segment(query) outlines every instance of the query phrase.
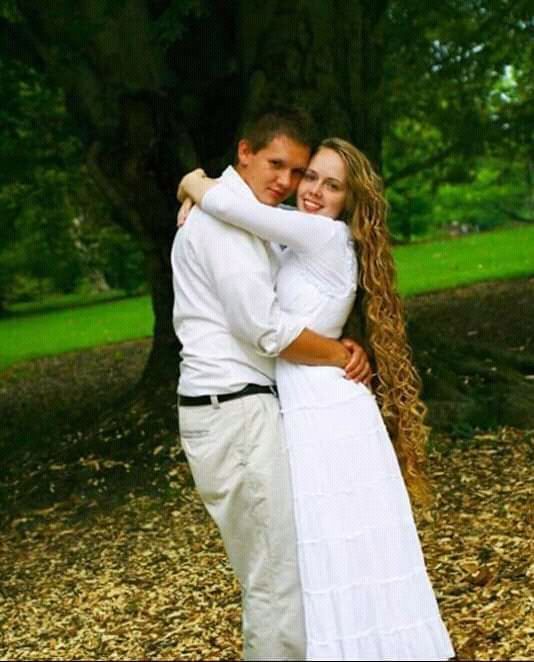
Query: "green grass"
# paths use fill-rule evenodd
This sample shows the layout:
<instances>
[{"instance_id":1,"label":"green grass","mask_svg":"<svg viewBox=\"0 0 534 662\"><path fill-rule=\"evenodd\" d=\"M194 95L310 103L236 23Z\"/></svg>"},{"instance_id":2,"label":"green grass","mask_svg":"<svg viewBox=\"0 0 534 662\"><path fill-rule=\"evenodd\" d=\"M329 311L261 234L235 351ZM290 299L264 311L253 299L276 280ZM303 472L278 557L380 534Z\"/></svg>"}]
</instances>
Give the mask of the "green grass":
<instances>
[{"instance_id":1,"label":"green grass","mask_svg":"<svg viewBox=\"0 0 534 662\"><path fill-rule=\"evenodd\" d=\"M25 314L19 318L13 317L0 322L0 370L17 361L79 349L148 336L152 334L153 318L149 296L144 296L112 302L103 303L32 315Z\"/></svg>"},{"instance_id":2,"label":"green grass","mask_svg":"<svg viewBox=\"0 0 534 662\"><path fill-rule=\"evenodd\" d=\"M152 333L153 318L149 298L145 296L88 305L75 295L69 299L46 301L39 310L38 304L21 305L13 316L0 322L0 370L17 361L148 336ZM400 290L406 296L455 287L481 281L521 277L534 274L534 226L480 234L458 239L424 243L395 248L395 256L398 269ZM58 310L65 304L76 307Z\"/></svg>"},{"instance_id":3,"label":"green grass","mask_svg":"<svg viewBox=\"0 0 534 662\"><path fill-rule=\"evenodd\" d=\"M534 226L472 235L465 237L398 247L394 250L399 279L399 288L403 295L408 296L491 280L501 280L534 274Z\"/></svg>"}]
</instances>

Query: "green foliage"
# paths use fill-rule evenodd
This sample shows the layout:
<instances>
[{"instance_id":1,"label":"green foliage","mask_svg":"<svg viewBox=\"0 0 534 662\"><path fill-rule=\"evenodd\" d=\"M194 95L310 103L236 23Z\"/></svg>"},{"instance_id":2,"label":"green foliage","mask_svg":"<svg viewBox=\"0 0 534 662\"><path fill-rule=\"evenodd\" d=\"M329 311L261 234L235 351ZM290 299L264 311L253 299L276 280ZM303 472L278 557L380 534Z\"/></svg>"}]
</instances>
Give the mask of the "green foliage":
<instances>
[{"instance_id":1,"label":"green foliage","mask_svg":"<svg viewBox=\"0 0 534 662\"><path fill-rule=\"evenodd\" d=\"M143 289L146 281L144 270L144 257L134 238L115 226L91 223L88 218L77 218L74 232L76 245L83 262L83 270L85 274L100 277L111 289L124 290L128 295Z\"/></svg>"},{"instance_id":2,"label":"green foliage","mask_svg":"<svg viewBox=\"0 0 534 662\"><path fill-rule=\"evenodd\" d=\"M66 200L67 193L73 188L81 155L80 146L74 138L66 112L62 93L34 70L16 62L0 61L0 82L6 94L0 113L0 212L4 221L0 233L0 260L4 266L0 278L0 301L13 301L19 293L23 300L44 287L37 287L37 280L50 279L55 287L63 291L73 291L80 276L80 266L68 238L67 230L70 210Z\"/></svg>"},{"instance_id":3,"label":"green foliage","mask_svg":"<svg viewBox=\"0 0 534 662\"><path fill-rule=\"evenodd\" d=\"M526 206L528 192L524 164L516 162L507 163L496 159L487 158L480 161L472 182L464 184L445 184L439 187L433 202L433 211L435 222L441 224L455 221L474 226L482 230L490 229L514 219L517 213L527 216L529 212Z\"/></svg>"},{"instance_id":4,"label":"green foliage","mask_svg":"<svg viewBox=\"0 0 534 662\"><path fill-rule=\"evenodd\" d=\"M143 254L132 234L156 243L165 232L165 214L160 212L153 228L125 224L121 216L136 196L129 197L137 169L146 173L163 199L172 190L179 167L201 163L208 168L220 163L247 106L261 93L263 73L278 70L281 61L300 86L302 75L310 88L318 86L324 93L348 82L337 77L332 53L318 53L313 75L301 72L305 49L313 49L305 24L295 26L299 37L291 47L284 31L274 29L278 56L253 74L255 41L242 38L258 28L243 22L243 7L238 3L212 3L205 0L167 0L134 3L130 0L102 0L75 5L65 0L53 4L53 19L45 8L33 11L28 0L5 0L0 6L2 26L24 28L12 39L22 39L18 52L0 40L0 84L4 95L0 115L0 306L55 290L69 293L88 286L137 292L144 285ZM441 227L454 221L484 229L534 214L534 157L531 144L534 44L529 37L532 21L527 0L454 0L442 3L389 0L384 23L384 124L383 165L391 205L390 224L395 237L405 240L435 235ZM103 178L121 193L115 198L103 187L96 190L85 166L88 145L95 140L105 144L109 138L114 148L101 160L108 169ZM283 8L258 6L258 15L280 27L284 21ZM335 111L325 102L324 113L336 123ZM138 36L139 53L131 53L131 44ZM123 155L138 140L130 158ZM382 75L369 66L369 77ZM152 113L159 128L152 132ZM317 2L315 18L323 11ZM120 137L111 134L120 125ZM34 53L31 43L41 43ZM119 33L125 41L113 39Z\"/></svg>"},{"instance_id":5,"label":"green foliage","mask_svg":"<svg viewBox=\"0 0 534 662\"><path fill-rule=\"evenodd\" d=\"M66 108L63 93L41 74L29 67L17 62L0 60L0 82L7 95L0 111L0 213L3 219L0 229L0 311L8 304L19 301L27 301L51 291L66 293L73 292L85 281L98 281L100 287L112 287L131 292L141 289L145 280L142 255L134 239L120 228L110 226L110 208L94 188L83 164L83 150Z\"/></svg>"},{"instance_id":6,"label":"green foliage","mask_svg":"<svg viewBox=\"0 0 534 662\"><path fill-rule=\"evenodd\" d=\"M406 242L429 231L429 222L432 218L432 204L427 185L426 190L420 188L413 190L408 186L400 185L387 191L387 197L390 207L389 226L394 239L400 239Z\"/></svg>"},{"instance_id":7,"label":"green foliage","mask_svg":"<svg viewBox=\"0 0 534 662\"><path fill-rule=\"evenodd\" d=\"M398 182L386 191L391 207L389 223L393 236L404 241L425 237L435 237L447 232L453 224L471 230L488 230L519 220L532 218L532 210L529 205L531 190L528 180L528 165L518 158L507 161L497 157L480 157L469 169L460 171L457 178L448 177L445 182L434 181L422 172Z\"/></svg>"},{"instance_id":8,"label":"green foliage","mask_svg":"<svg viewBox=\"0 0 534 662\"><path fill-rule=\"evenodd\" d=\"M431 229L434 224L454 220L486 227L505 221L509 216L496 208L524 209L527 217L533 215L527 201L532 198L532 181L527 188L525 175L533 159L531 135L534 118L532 63L534 59L534 45L530 37L533 20L526 0L457 0L429 5L418 0L391 2L386 22L384 172L392 207L391 221L394 232L405 239ZM489 169L495 174L486 178Z\"/></svg>"},{"instance_id":9,"label":"green foliage","mask_svg":"<svg viewBox=\"0 0 534 662\"><path fill-rule=\"evenodd\" d=\"M197 18L201 18L209 15L210 9L209 3L205 0L172 0L158 18L154 22L151 27L156 42L159 47L166 48L178 41L183 37L184 33L187 29L187 21L188 17L193 16Z\"/></svg>"}]
</instances>

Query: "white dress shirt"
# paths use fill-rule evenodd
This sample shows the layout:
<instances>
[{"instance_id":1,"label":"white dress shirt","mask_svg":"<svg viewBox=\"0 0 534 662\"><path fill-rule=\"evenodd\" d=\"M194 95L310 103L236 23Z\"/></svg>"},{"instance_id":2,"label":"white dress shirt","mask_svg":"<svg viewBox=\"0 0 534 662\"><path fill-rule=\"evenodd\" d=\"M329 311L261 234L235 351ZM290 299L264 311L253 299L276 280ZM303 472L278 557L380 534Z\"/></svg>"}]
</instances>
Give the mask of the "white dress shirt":
<instances>
[{"instance_id":1,"label":"white dress shirt","mask_svg":"<svg viewBox=\"0 0 534 662\"><path fill-rule=\"evenodd\" d=\"M172 247L171 257L175 300L173 314L174 327L183 347L178 390L180 394L192 396L231 393L239 390L249 383L271 385L274 380L275 357L295 339L306 326L301 317L281 311L275 294L274 283L278 266L277 258L267 242L240 229L224 223L194 206L185 224L178 232ZM234 169L230 165L223 173L220 181L240 197L255 199L252 191Z\"/></svg>"}]
</instances>

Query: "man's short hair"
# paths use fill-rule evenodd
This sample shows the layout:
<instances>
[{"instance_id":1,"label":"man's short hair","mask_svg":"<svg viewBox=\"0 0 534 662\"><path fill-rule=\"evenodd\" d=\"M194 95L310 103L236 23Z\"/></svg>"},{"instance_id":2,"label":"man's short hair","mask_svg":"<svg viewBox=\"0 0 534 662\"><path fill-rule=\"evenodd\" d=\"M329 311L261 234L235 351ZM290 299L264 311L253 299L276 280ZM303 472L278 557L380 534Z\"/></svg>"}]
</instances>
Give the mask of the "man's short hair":
<instances>
[{"instance_id":1,"label":"man's short hair","mask_svg":"<svg viewBox=\"0 0 534 662\"><path fill-rule=\"evenodd\" d=\"M257 113L247 120L242 131L241 138L249 142L254 153L262 149L272 141L277 135L284 135L298 143L314 148L316 144L316 131L312 117L307 111L297 106L276 105Z\"/></svg>"}]
</instances>

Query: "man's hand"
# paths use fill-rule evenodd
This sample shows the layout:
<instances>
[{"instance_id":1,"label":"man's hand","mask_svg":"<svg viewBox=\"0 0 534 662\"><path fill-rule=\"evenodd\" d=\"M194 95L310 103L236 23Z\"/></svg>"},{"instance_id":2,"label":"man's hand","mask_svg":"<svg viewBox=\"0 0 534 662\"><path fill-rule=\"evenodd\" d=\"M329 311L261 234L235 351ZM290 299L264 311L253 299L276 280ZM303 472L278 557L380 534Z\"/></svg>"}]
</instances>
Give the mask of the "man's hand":
<instances>
[{"instance_id":1,"label":"man's hand","mask_svg":"<svg viewBox=\"0 0 534 662\"><path fill-rule=\"evenodd\" d=\"M372 372L370 362L364 349L356 342L349 338L343 338L339 341L351 352L351 358L344 368L345 372L345 378L355 381L370 385L372 377Z\"/></svg>"}]
</instances>

